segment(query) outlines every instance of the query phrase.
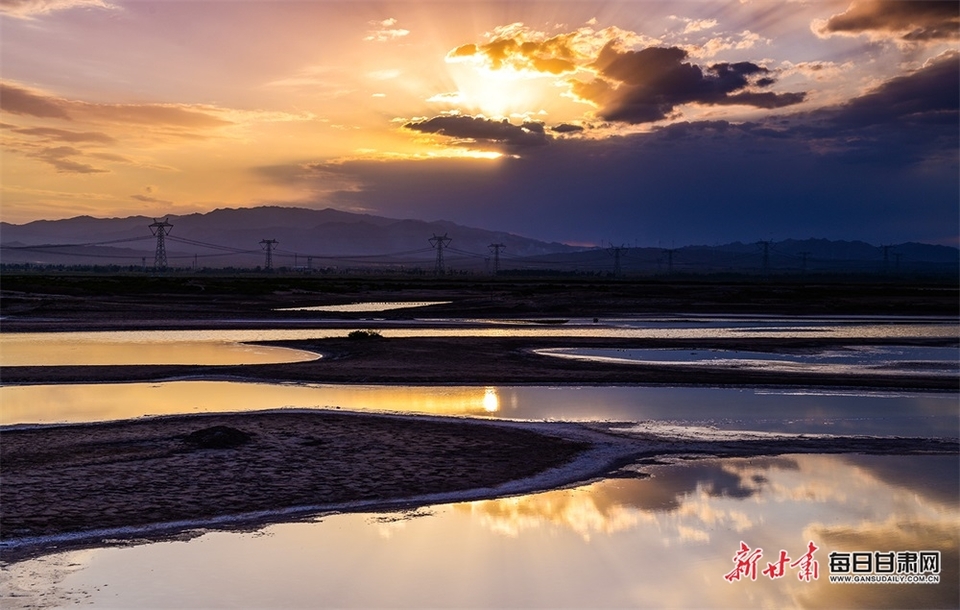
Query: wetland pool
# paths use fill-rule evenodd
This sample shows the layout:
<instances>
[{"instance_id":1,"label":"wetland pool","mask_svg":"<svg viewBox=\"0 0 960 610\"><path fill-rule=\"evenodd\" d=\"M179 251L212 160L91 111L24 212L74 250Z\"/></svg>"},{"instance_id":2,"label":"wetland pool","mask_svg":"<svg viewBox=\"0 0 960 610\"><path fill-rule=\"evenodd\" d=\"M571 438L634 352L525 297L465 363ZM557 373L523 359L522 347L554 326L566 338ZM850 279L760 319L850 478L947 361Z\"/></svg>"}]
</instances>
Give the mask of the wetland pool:
<instances>
[{"instance_id":1,"label":"wetland pool","mask_svg":"<svg viewBox=\"0 0 960 610\"><path fill-rule=\"evenodd\" d=\"M890 435L959 438L960 416L957 393L888 392L752 389L693 387L602 386L428 386L279 384L226 381L172 381L144 383L29 385L0 387L0 424L72 423L124 419L146 416L291 408L317 408L535 420L646 422L651 425L711 427L719 429L793 433Z\"/></svg>"},{"instance_id":2,"label":"wetland pool","mask_svg":"<svg viewBox=\"0 0 960 610\"><path fill-rule=\"evenodd\" d=\"M960 328L955 320L932 318L751 318L701 316L697 317L646 317L602 319L595 322L584 319L572 320L560 325L538 323L537 319L509 322L494 320L410 320L406 321L358 320L355 326L377 330L385 337L555 337L641 339L814 339L821 338L849 340L852 345L861 340L959 340ZM0 333L0 366L86 365L91 364L242 364L288 362L316 359L317 355L302 351L247 344L257 342L345 337L351 329L329 327L330 320L320 321L302 321L304 328L232 330L166 330Z\"/></svg>"},{"instance_id":3,"label":"wetland pool","mask_svg":"<svg viewBox=\"0 0 960 610\"><path fill-rule=\"evenodd\" d=\"M708 459L644 468L647 478L610 479L576 487L514 497L423 507L405 512L325 515L304 522L282 523L247 532L199 532L175 540L56 553L7 566L2 575L3 607L220 608L555 607L576 608L652 607L669 608L948 608L957 605L960 525L957 458L951 456L784 455L773 457ZM938 584L839 584L830 580L838 574L830 555L921 552L936 553ZM801 579L803 562L777 578L761 571L777 564L781 550L794 562L808 553L811 541L817 549L808 555L817 565L818 579ZM757 577L725 578L739 572L736 557L743 543L758 555Z\"/></svg>"},{"instance_id":4,"label":"wetland pool","mask_svg":"<svg viewBox=\"0 0 960 610\"><path fill-rule=\"evenodd\" d=\"M540 493L414 508L409 511L319 515L244 531L197 531L165 541L112 540L94 548L57 552L7 565L0 572L0 606L7 608L87 606L121 608L445 607L896 608L955 608L960 597L960 461L957 456L882 456L849 454L682 460L635 467L641 475L600 480ZM305 408L381 411L538 421L547 420L640 422L649 429L960 438L960 396L956 393L837 390L611 386L413 386L281 384L183 380L149 383L0 386L0 423L9 426L100 421L169 414ZM957 339L957 322L937 320L685 318L578 320L557 327L526 323L456 328L435 324L416 329L382 325L384 336L461 336L734 337L808 337ZM122 346L120 353L104 347L104 363L136 364L145 344L161 351L175 345L199 364L197 342L212 348L204 357L220 363L216 350L246 350L242 342L346 336L347 329L308 328L289 330L0 334L0 365L90 364L89 345ZM879 558L920 552L936 554L938 584L841 584L830 580L843 566L830 556ZM781 578L762 572L784 552L796 561L814 544L819 578L803 580L800 568L787 565ZM757 560L756 579L737 567L743 544ZM315 354L285 350L270 356L316 358Z\"/></svg>"}]
</instances>

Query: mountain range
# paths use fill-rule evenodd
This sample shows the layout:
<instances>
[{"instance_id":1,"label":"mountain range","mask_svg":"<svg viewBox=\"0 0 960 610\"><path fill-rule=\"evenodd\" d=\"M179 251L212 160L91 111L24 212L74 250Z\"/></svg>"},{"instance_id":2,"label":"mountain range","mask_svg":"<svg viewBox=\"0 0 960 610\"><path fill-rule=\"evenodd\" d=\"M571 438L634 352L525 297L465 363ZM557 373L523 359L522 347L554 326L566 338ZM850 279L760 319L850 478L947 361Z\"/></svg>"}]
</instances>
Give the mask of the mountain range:
<instances>
[{"instance_id":1,"label":"mountain range","mask_svg":"<svg viewBox=\"0 0 960 610\"><path fill-rule=\"evenodd\" d=\"M960 262L960 251L953 247L916 243L876 246L864 242L814 239L698 246L667 249L646 247L580 247L538 240L504 232L467 227L446 221L403 220L329 209L317 210L283 207L229 209L156 219L151 217L99 218L84 216L60 220L41 220L19 225L0 222L0 262L7 264L68 265L113 265L153 268L157 251L156 224L164 221L165 249L168 267L249 268L267 266L267 249L274 268L323 269L390 268L435 270L438 238L443 238L443 265L447 271L492 271L499 264L500 270L576 271L598 273L621 273L809 271L952 272Z\"/></svg>"}]
</instances>

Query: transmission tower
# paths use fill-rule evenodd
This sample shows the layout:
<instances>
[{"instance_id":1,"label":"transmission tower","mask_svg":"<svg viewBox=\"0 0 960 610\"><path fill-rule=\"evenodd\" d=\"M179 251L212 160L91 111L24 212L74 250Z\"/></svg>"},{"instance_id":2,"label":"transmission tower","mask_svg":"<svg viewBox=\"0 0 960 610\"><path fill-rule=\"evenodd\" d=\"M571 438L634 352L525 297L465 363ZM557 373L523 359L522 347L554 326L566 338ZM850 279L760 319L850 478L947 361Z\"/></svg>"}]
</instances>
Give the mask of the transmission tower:
<instances>
[{"instance_id":1,"label":"transmission tower","mask_svg":"<svg viewBox=\"0 0 960 610\"><path fill-rule=\"evenodd\" d=\"M768 240L756 242L757 244L763 248L763 258L762 269L764 274L767 274L769 271L769 249L773 242Z\"/></svg>"},{"instance_id":2,"label":"transmission tower","mask_svg":"<svg viewBox=\"0 0 960 610\"><path fill-rule=\"evenodd\" d=\"M799 253L802 258L802 271L805 275L807 272L808 266L807 264L809 255L813 253L807 251L803 251Z\"/></svg>"},{"instance_id":3,"label":"transmission tower","mask_svg":"<svg viewBox=\"0 0 960 610\"><path fill-rule=\"evenodd\" d=\"M265 267L266 271L270 272L273 268L272 261L272 251L274 246L279 243L276 239L265 239L260 241L261 248L266 251L265 260Z\"/></svg>"},{"instance_id":4,"label":"transmission tower","mask_svg":"<svg viewBox=\"0 0 960 610\"><path fill-rule=\"evenodd\" d=\"M612 246L608 249L614 257L614 277L620 277L622 272L621 267L621 256L629 249L625 246L616 246Z\"/></svg>"},{"instance_id":5,"label":"transmission tower","mask_svg":"<svg viewBox=\"0 0 960 610\"><path fill-rule=\"evenodd\" d=\"M667 254L668 270L668 274L673 274L673 256L677 249L666 249L663 251Z\"/></svg>"},{"instance_id":6,"label":"transmission tower","mask_svg":"<svg viewBox=\"0 0 960 610\"><path fill-rule=\"evenodd\" d=\"M883 245L881 247L883 251L883 274L889 274L890 270L889 260L891 248L895 247L891 245Z\"/></svg>"},{"instance_id":7,"label":"transmission tower","mask_svg":"<svg viewBox=\"0 0 960 610\"><path fill-rule=\"evenodd\" d=\"M427 241L437 250L437 254L435 268L435 274L439 276L444 274L445 272L443 256L443 250L452 239L448 237L446 233L442 236L435 235Z\"/></svg>"},{"instance_id":8,"label":"transmission tower","mask_svg":"<svg viewBox=\"0 0 960 610\"><path fill-rule=\"evenodd\" d=\"M167 258L165 246L165 236L169 234L173 225L168 222L168 218L164 218L164 221L159 221L155 218L153 223L149 225L152 234L156 236L157 240L154 265L155 270L165 270L167 267Z\"/></svg>"},{"instance_id":9,"label":"transmission tower","mask_svg":"<svg viewBox=\"0 0 960 610\"><path fill-rule=\"evenodd\" d=\"M494 254L494 275L499 274L500 270L500 250L506 247L503 243L495 243L488 246Z\"/></svg>"}]
</instances>

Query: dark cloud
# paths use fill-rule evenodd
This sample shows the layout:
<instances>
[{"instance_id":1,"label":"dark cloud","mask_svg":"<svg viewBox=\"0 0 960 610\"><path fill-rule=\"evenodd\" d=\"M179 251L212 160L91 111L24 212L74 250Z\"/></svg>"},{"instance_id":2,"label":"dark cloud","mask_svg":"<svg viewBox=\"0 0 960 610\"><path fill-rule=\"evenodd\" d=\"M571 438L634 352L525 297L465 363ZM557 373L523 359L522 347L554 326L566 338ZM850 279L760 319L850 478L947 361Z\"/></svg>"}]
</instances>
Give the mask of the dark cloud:
<instances>
[{"instance_id":1,"label":"dark cloud","mask_svg":"<svg viewBox=\"0 0 960 610\"><path fill-rule=\"evenodd\" d=\"M59 100L39 95L22 88L5 83L0 83L0 110L20 115L26 115L44 118L53 118L69 120L70 117Z\"/></svg>"},{"instance_id":2,"label":"dark cloud","mask_svg":"<svg viewBox=\"0 0 960 610\"><path fill-rule=\"evenodd\" d=\"M960 108L960 54L953 53L941 57L913 73L892 79L866 94L851 100L840 108L833 119L834 124L846 128L853 128L874 125L902 125L908 123L943 123L957 125Z\"/></svg>"},{"instance_id":3,"label":"dark cloud","mask_svg":"<svg viewBox=\"0 0 960 610\"><path fill-rule=\"evenodd\" d=\"M553 132L560 133L573 133L582 132L585 128L579 125L563 123L555 126L551 128Z\"/></svg>"},{"instance_id":4,"label":"dark cloud","mask_svg":"<svg viewBox=\"0 0 960 610\"><path fill-rule=\"evenodd\" d=\"M103 123L129 123L141 125L169 126L185 129L199 129L216 128L232 124L230 121L217 117L215 108L189 107L165 104L96 104L47 96L7 83L0 83L0 110L14 114L68 120L91 120ZM51 137L54 132L50 131L46 136ZM71 132L61 131L61 135ZM32 135L42 135L41 131Z\"/></svg>"},{"instance_id":5,"label":"dark cloud","mask_svg":"<svg viewBox=\"0 0 960 610\"><path fill-rule=\"evenodd\" d=\"M543 123L525 121L522 125L515 125L506 120L493 120L482 117L475 117L460 115L443 115L420 121L413 121L405 124L404 128L416 131L446 136L465 143L491 144L506 147L510 149L519 149L542 146L548 142Z\"/></svg>"},{"instance_id":6,"label":"dark cloud","mask_svg":"<svg viewBox=\"0 0 960 610\"><path fill-rule=\"evenodd\" d=\"M77 143L111 144L116 142L115 139L106 134L98 132L81 132L52 128L21 128L13 129L14 132L25 135L33 136L50 140L56 140L64 142Z\"/></svg>"},{"instance_id":7,"label":"dark cloud","mask_svg":"<svg viewBox=\"0 0 960 610\"><path fill-rule=\"evenodd\" d=\"M767 125L696 122L676 124L656 131L602 140L582 138L557 139L532 154L485 163L468 160L437 160L385 162L350 161L327 169L358 188L337 193L327 201L337 206L354 206L389 216L448 219L459 223L560 241L688 245L719 242L796 238L862 239L875 244L914 241L955 244L960 220L960 183L956 160L942 159L914 172L894 147L908 139L921 142L929 132L891 133L887 141L875 140L876 158L850 164L848 151L824 151L799 127L779 129Z\"/></svg>"},{"instance_id":8,"label":"dark cloud","mask_svg":"<svg viewBox=\"0 0 960 610\"><path fill-rule=\"evenodd\" d=\"M590 83L573 83L574 92L582 98L598 104L600 116L606 120L633 123L648 123L668 118L677 106L690 103L717 105L741 104L770 109L797 104L805 98L805 93L777 93L759 90L776 83L769 70L751 62L717 63L705 68L686 62L689 53L679 48L648 47L639 51L622 51L614 41L603 48L594 64L599 77Z\"/></svg>"},{"instance_id":9,"label":"dark cloud","mask_svg":"<svg viewBox=\"0 0 960 610\"><path fill-rule=\"evenodd\" d=\"M80 174L107 173L108 170L97 168L91 165L79 162L72 158L81 155L83 151L67 146L45 148L29 155L53 166L59 173L76 173Z\"/></svg>"},{"instance_id":10,"label":"dark cloud","mask_svg":"<svg viewBox=\"0 0 960 610\"><path fill-rule=\"evenodd\" d=\"M841 161L875 164L879 166L905 166L938 159L956 159L960 148L960 54L952 53L941 57L913 73L891 79L874 89L843 104L790 118L785 127L794 137L807 139L813 147Z\"/></svg>"},{"instance_id":11,"label":"dark cloud","mask_svg":"<svg viewBox=\"0 0 960 610\"><path fill-rule=\"evenodd\" d=\"M913 241L957 245L960 222L960 102L960 56L944 55L915 72L891 79L860 96L833 107L739 124L722 121L678 123L641 133L605 138L551 138L549 146L529 147L526 154L481 164L474 160L352 161L325 167L315 189L329 194L332 180L351 187L337 190L324 204L356 207L390 216L449 219L459 223L560 241L678 245L794 238L860 239L874 244ZM461 116L458 120L430 122L423 130L458 137L505 141L522 127ZM683 69L697 92L701 78L715 78L721 91L766 74L752 64L730 64L709 71ZM550 131L562 133L570 129L559 125ZM524 138L542 135L528 129ZM756 92L749 88L726 96Z\"/></svg>"},{"instance_id":12,"label":"dark cloud","mask_svg":"<svg viewBox=\"0 0 960 610\"><path fill-rule=\"evenodd\" d=\"M908 41L953 40L960 38L960 5L957 1L899 0L862 0L854 2L845 12L833 16L819 29L819 33L826 35L837 34L879 33L896 37Z\"/></svg>"},{"instance_id":13,"label":"dark cloud","mask_svg":"<svg viewBox=\"0 0 960 610\"><path fill-rule=\"evenodd\" d=\"M188 108L175 105L153 104L119 104L107 105L82 103L77 102L77 113L81 112L93 119L110 122L170 126L187 129L203 129L223 127L233 123L215 116L213 112L202 109Z\"/></svg>"},{"instance_id":14,"label":"dark cloud","mask_svg":"<svg viewBox=\"0 0 960 610\"><path fill-rule=\"evenodd\" d=\"M153 204L173 205L172 201L157 198L145 195L136 194L130 196L131 198L141 202Z\"/></svg>"}]
</instances>

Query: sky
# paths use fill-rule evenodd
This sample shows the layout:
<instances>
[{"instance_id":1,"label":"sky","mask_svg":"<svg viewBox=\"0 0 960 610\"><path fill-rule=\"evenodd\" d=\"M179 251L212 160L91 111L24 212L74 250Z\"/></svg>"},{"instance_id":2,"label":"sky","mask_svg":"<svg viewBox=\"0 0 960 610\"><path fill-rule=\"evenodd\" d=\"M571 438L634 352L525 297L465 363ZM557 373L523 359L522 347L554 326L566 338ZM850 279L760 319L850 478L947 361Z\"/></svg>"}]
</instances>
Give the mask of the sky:
<instances>
[{"instance_id":1,"label":"sky","mask_svg":"<svg viewBox=\"0 0 960 610\"><path fill-rule=\"evenodd\" d=\"M398 218L435 219L577 245L676 246L796 238L858 239L879 245L915 241L960 246L960 3L888 0L576 1L477 2L265 0L0 0L0 220L15 223L89 215L98 217L159 216L263 205L338 209Z\"/></svg>"}]
</instances>

